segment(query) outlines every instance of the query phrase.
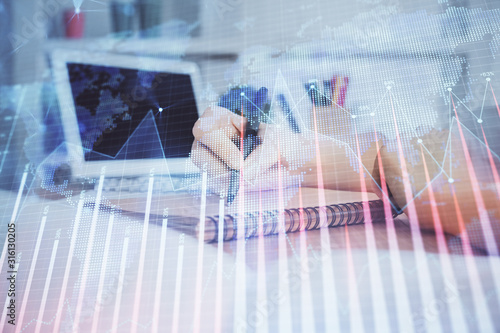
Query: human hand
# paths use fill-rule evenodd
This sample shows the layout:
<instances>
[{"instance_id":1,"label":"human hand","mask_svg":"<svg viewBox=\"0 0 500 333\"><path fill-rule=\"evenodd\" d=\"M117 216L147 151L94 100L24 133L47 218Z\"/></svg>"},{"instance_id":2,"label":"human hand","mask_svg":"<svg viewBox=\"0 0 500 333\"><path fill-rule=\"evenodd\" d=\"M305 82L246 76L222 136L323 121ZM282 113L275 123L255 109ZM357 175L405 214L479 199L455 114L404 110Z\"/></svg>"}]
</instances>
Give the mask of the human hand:
<instances>
[{"instance_id":1,"label":"human hand","mask_svg":"<svg viewBox=\"0 0 500 333\"><path fill-rule=\"evenodd\" d=\"M193 129L194 141L191 154L192 161L201 168L207 170L210 177L209 184L210 188L216 192L225 193L229 185L230 174L231 170L240 170L241 175L246 182L247 189L266 190L297 184L307 160L312 160L313 147L308 139L299 134L291 132L287 127L280 124L260 124L258 135L258 147L244 160L241 152L238 148L240 139L244 133L247 122L246 118L237 115L222 107L214 106L206 109L204 113L196 123Z\"/></svg>"}]
</instances>

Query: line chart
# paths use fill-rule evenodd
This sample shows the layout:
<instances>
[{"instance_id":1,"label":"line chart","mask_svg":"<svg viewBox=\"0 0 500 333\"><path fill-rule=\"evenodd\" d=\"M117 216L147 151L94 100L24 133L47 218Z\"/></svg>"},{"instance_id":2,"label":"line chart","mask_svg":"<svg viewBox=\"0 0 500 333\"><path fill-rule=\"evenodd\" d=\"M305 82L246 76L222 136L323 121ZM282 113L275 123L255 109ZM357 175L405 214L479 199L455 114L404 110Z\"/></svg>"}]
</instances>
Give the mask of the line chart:
<instances>
[{"instance_id":1,"label":"line chart","mask_svg":"<svg viewBox=\"0 0 500 333\"><path fill-rule=\"evenodd\" d=\"M442 159L434 156L432 152L421 139L416 130L412 127L409 119L395 93L396 89L388 89L370 114L361 115L357 115L342 107L338 106L344 112L349 115L354 122L361 121L370 115L371 118L376 117L378 112L383 112L379 109L383 103L389 101L393 101L394 109L394 118L398 109L402 120L408 127L421 148L423 158L429 157L432 162L439 168L438 174L428 178L425 187L414 193L412 197L401 210L406 210L420 194L426 191L442 174L448 178L450 183L457 181L452 178L452 167L453 157L451 143L451 134L456 128L461 128L461 133L465 133L478 142L485 149L488 154L491 169L493 168L496 161L500 160L499 155L489 147L486 135L483 130L483 140L479 137L464 123L459 118L458 112L451 116L448 137L444 139L445 143ZM59 304L56 312L51 320L47 321L42 321L43 313L34 318L22 323L18 330L19 332L23 332L31 326L36 324L36 331L40 331L42 326L49 326L53 325L56 331L61 327L63 319L63 312L66 310L71 320L71 325L77 325L81 318L81 314L85 293L85 289L81 289L77 304L75 311L75 318L73 318L73 310L70 305L73 302L65 294L68 287L68 276L74 249L74 243L77 236L79 223L81 219L82 210L84 205L85 196L81 195L78 202L75 220L75 225L72 231L71 246L67 260L65 276L59 297ZM433 263L442 260L449 260L449 253L441 253L445 259L440 259L436 258L430 259L422 257L424 251L422 250L416 259L419 264L413 268L409 269L399 263L394 263L394 259L401 263L401 259L392 253L372 258L357 272L352 271L353 276L353 280L358 281L363 280L364 276L373 270L374 260L376 260L377 265L386 260L390 260L393 271L398 267L405 275L419 273L419 268L427 267L427 276ZM369 167L363 164L361 159L359 147L352 146L349 142L341 141L331 137L317 133L305 127L305 122L299 115L297 118L307 134L316 135L323 140L327 140L345 146L348 150L355 157L359 164L359 168L367 175L368 179L375 180L372 174L370 174ZM448 89L450 105L456 100L455 109L460 106L464 106L465 110L474 116L474 118L482 129L482 120L485 115L484 110L484 101L487 97L488 87L491 87L492 96L496 99L490 78L487 78L481 109L479 116L475 115L469 108L464 105L453 91ZM157 323L158 318L153 318L140 323L138 312L135 312L132 318L125 321L118 321L118 314L114 314L113 327L108 330L111 331L128 324L132 324L135 330L138 328L149 328L153 323ZM197 288L197 299L203 299L204 298L212 280L216 278L216 268L219 269L219 262L216 260L210 263L203 263L209 270L205 281L202 286L200 279ZM218 274L218 279L225 278L228 282L235 278L237 272L238 266L245 262L245 258L240 258L240 262L235 262L229 270L221 270ZM305 258L302 250L296 249L287 234L283 235L284 246L290 248L295 262L301 262ZM28 170L25 171L12 216L12 220L15 220L21 208L21 202L23 191L25 187ZM500 297L496 292L490 292L487 296L480 290L475 290L478 309L486 307L484 302L494 297ZM451 277L448 281L455 286L457 285L450 267L451 263L447 263L447 275ZM344 316L351 315L347 306L337 306L338 313ZM58 248L59 240L54 241L50 268L53 268L55 254ZM148 192L148 208L150 205L151 195L153 188L153 177L151 175ZM127 238L123 250L124 255L121 259L126 260L127 254L131 249ZM93 253L94 246L91 240L88 250L89 256L86 260L87 266L89 265L90 257ZM98 205L94 209L92 217L92 224L97 223ZM313 257L317 256L318 251L308 247L308 251ZM110 223L107 233L106 238L110 237L114 223ZM120 267L123 275L127 273L127 269L123 261ZM480 324L486 327L491 327L492 323L487 320ZM100 194L102 190L101 181L96 200L100 201ZM199 261L197 273L201 278L202 270ZM387 194L382 184L377 184L382 193ZM2 252L2 257L0 261L3 264L5 260L5 248ZM301 103L307 96L307 92L297 100ZM494 267L497 263L495 259L491 259L490 267ZM203 183L206 192L206 173L204 173ZM430 280L429 276L426 278L418 277L419 281ZM164 221L165 226L161 231L167 233L166 221ZM293 102L292 106L292 110L297 109L297 104ZM241 244L244 246L247 243L248 239L244 239ZM499 272L494 269L493 274L498 277ZM337 318L331 325L339 325ZM255 185L251 181L244 179L250 185ZM352 300L355 301L360 297L355 295ZM26 301L29 296L29 288L28 293L24 297ZM114 309L119 312L121 308L118 306ZM159 278L162 276L159 272L155 272ZM143 235L143 239L147 234L147 228ZM450 166L449 171L446 169L448 162ZM385 326L381 322L380 330ZM145 246L140 253L145 253ZM185 189L174 189L174 191L180 191ZM461 318L466 321L464 313ZM158 302L156 313L158 313L159 305ZM40 228L43 229L45 219ZM182 296L180 294L175 297L177 299ZM412 231L412 236L418 232ZM190 184L191 188L197 184ZM433 296L428 296L431 301ZM49 276L53 274L51 269ZM335 278L335 270L332 273ZM240 272L239 275L247 273ZM245 314L247 309L243 308ZM101 178L105 178L103 173ZM98 325L96 321L93 325ZM182 258L181 253L178 257ZM101 294L102 290L97 293ZM143 267L142 263L139 267ZM139 280L137 286L139 286Z\"/></svg>"}]
</instances>

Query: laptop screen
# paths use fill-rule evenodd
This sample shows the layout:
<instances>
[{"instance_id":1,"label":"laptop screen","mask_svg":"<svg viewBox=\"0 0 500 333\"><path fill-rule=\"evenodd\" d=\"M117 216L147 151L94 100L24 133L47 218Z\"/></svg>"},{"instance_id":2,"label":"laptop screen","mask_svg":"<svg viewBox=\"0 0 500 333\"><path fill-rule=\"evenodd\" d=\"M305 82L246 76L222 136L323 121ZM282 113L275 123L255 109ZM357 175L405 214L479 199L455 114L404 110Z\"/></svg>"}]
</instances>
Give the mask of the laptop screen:
<instances>
[{"instance_id":1,"label":"laptop screen","mask_svg":"<svg viewBox=\"0 0 500 333\"><path fill-rule=\"evenodd\" d=\"M159 72L75 63L67 63L70 82L77 118L80 136L85 153L85 161L188 157L193 141L192 128L198 117L193 87L190 75L186 74Z\"/></svg>"}]
</instances>

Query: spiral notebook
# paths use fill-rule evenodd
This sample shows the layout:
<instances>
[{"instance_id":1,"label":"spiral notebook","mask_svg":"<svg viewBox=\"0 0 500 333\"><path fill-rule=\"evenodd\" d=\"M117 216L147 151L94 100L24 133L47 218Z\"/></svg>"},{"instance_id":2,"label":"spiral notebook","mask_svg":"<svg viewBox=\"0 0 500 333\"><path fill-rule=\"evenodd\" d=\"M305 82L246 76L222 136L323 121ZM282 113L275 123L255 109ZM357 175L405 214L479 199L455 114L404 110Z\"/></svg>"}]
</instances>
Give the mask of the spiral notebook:
<instances>
[{"instance_id":1,"label":"spiral notebook","mask_svg":"<svg viewBox=\"0 0 500 333\"><path fill-rule=\"evenodd\" d=\"M335 227L365 223L365 217L362 193L330 190L324 190L326 206L321 208L317 205L319 192L314 188L303 188L299 191L289 191L287 196L274 191L247 193L245 200L247 204L242 213L236 203L224 209L224 217L222 221L223 240L227 241L243 237L247 238L262 235L273 235L283 231L288 233L303 230L315 230L321 228L321 220L327 227ZM200 198L189 194L172 193L174 194L153 196L150 208L149 222L157 224L167 223L169 228L173 228L191 235L204 238L205 242L214 242L219 240L220 206L220 198L216 196L207 196L205 210L204 229L200 223ZM140 218L144 218L147 203L146 196L133 198L122 198L109 201L115 208L119 208L122 213L131 215ZM370 210L370 215L373 222L385 220L383 201L373 194L367 193L367 206ZM277 210L279 200L284 200L284 211ZM238 232L238 226L244 226L244 233ZM203 235L199 234L203 228Z\"/></svg>"},{"instance_id":2,"label":"spiral notebook","mask_svg":"<svg viewBox=\"0 0 500 333\"><path fill-rule=\"evenodd\" d=\"M219 229L223 232L222 241L234 240L238 238L238 226L243 225L245 229L242 237L249 238L262 234L264 236L277 234L281 231L287 233L295 232L303 230L315 230L321 228L321 214L327 227L336 227L364 223L365 215L362 201L349 203L328 205L324 207L310 207L286 209L282 212L276 211L268 211L249 213L245 213L243 224L238 223L239 214L225 215L222 222L223 226L218 226L221 222L220 216L206 217L203 235L205 242L216 242L219 238ZM375 222L385 219L384 208L382 200L373 200L367 202L371 213L370 218ZM199 221L195 233L197 237L201 237L200 230L201 230Z\"/></svg>"}]
</instances>

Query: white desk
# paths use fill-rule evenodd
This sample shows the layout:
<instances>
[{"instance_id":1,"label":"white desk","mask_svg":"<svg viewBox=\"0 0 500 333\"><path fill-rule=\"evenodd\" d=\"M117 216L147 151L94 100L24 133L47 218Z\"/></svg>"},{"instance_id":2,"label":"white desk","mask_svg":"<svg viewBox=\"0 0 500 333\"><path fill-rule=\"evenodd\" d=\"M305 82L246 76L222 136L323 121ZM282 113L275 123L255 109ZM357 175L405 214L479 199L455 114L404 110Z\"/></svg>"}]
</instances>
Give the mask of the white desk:
<instances>
[{"instance_id":1,"label":"white desk","mask_svg":"<svg viewBox=\"0 0 500 333\"><path fill-rule=\"evenodd\" d=\"M408 331L413 326L418 333L426 324L429 329L451 331L453 322L462 320L471 331L478 331L486 321L500 331L498 299L489 266L493 262L487 257L476 256L471 259L481 284L479 298L474 299L474 290L470 288L470 271L464 256L457 254L442 257L451 261L453 275L443 280L443 266L432 234L421 234L426 252L413 252L413 239L407 225L397 221L395 230L400 251L391 251L385 224L373 224L376 251L372 250L364 225L325 230L330 247L322 246L321 231L267 237L248 239L240 248L245 250L246 265L236 266L238 242L225 242L222 258L222 289L217 299L217 244L202 244L202 256L200 331L213 332L215 323L220 322L222 332L230 332L235 328L274 332L281 328L296 332L325 331L329 326L344 331L357 331L363 327L369 333L376 327L394 332ZM88 332L95 324L99 332L129 332L134 328L138 332L150 332L156 324L159 332L171 331L178 296L178 332L193 332L197 281L198 239L185 236L181 263L180 232L167 228L162 271L158 275L158 266L161 259L162 226L149 223L143 266L141 271L141 241L144 221L115 213L112 231L108 233L111 213L104 211L98 212L93 240L89 239L94 210L90 205L82 209L77 234L73 236L79 197L54 201L32 195L24 202L17 220L16 249L20 257L16 288L17 319L21 316L22 301L28 288L30 267L35 267L22 324L23 332L34 332L39 318L41 332L52 331L57 320L61 320L61 332L77 331L72 325L76 321L79 299L81 303L79 332ZM7 269L5 263L1 269L0 295L3 303L8 286L5 277ZM45 225L37 253L37 242L45 209L47 211ZM69 272L67 268L72 236L75 241ZM67 285L62 307L58 308L65 277ZM183 268L180 289L176 288L179 267ZM393 277L400 277L407 290L406 295ZM4 200L1 206L5 217L11 204ZM101 268L107 243L109 247L105 269ZM479 308L478 300L491 311L491 316ZM154 306L159 305L159 318L154 322ZM49 282L46 281L52 257L54 262ZM3 243L6 232L4 220L0 234ZM220 317L216 316L216 299L220 300ZM2 331L13 332L15 327L7 324ZM3 193L2 198L15 199L15 194ZM135 299L137 286L141 287L139 303ZM101 296L101 308L95 304L99 292ZM41 303L45 296L46 302L41 313ZM133 321L136 306L138 321ZM89 202L96 194L88 193ZM237 290L246 290L238 297ZM158 276L162 283L158 290ZM81 282L86 278L85 289ZM46 282L49 288L44 294ZM32 266L36 255L36 265Z\"/></svg>"}]
</instances>

